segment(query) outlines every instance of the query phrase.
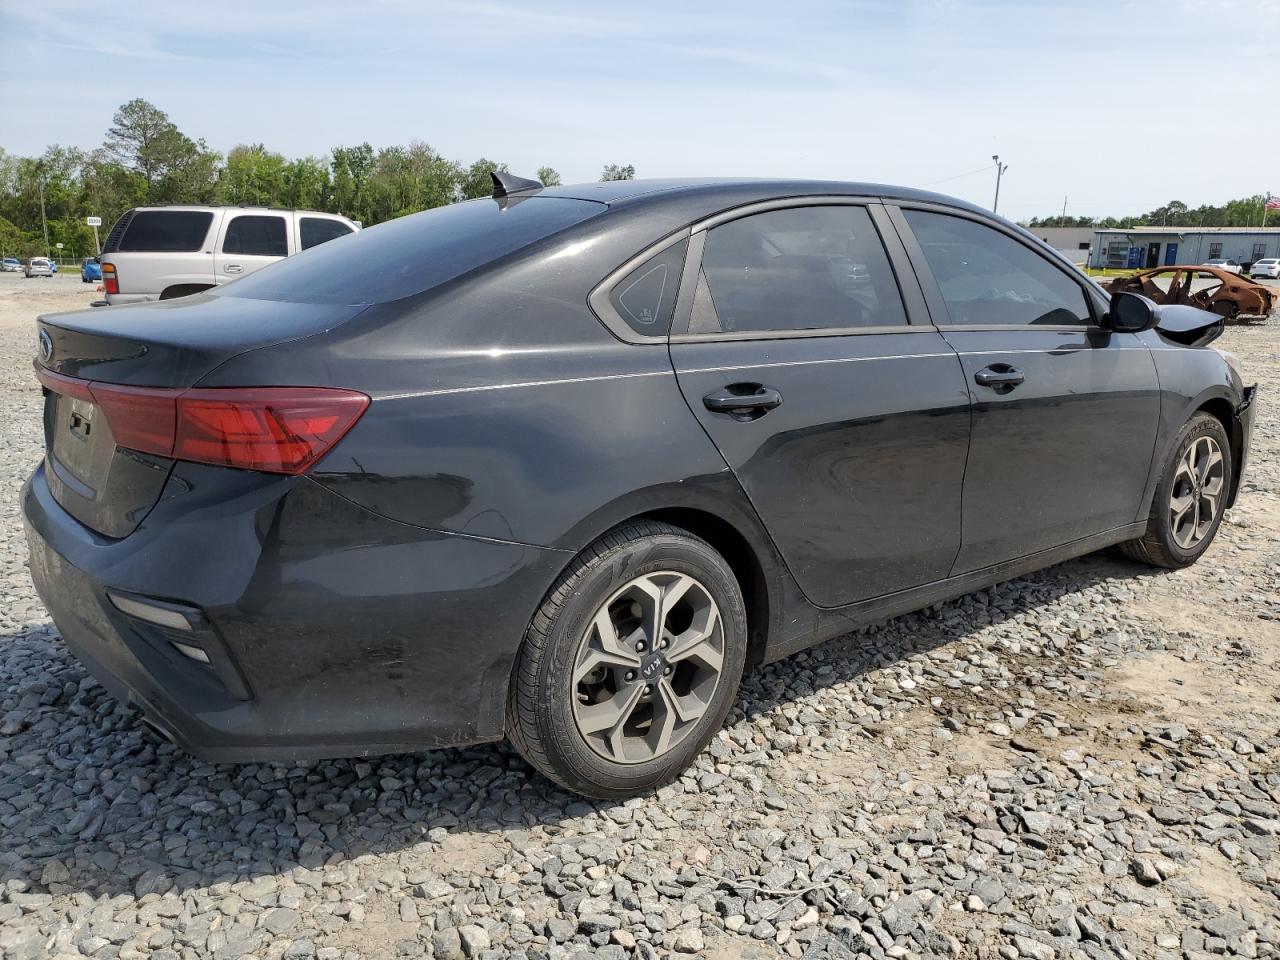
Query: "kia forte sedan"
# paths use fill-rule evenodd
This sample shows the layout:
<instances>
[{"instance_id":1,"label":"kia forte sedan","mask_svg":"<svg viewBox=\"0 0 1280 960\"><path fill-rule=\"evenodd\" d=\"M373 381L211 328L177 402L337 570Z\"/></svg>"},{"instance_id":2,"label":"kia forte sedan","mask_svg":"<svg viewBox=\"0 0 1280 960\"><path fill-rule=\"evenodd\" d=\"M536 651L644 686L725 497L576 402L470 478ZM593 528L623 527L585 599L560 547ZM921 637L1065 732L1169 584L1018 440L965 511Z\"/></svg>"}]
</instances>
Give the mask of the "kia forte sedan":
<instances>
[{"instance_id":1,"label":"kia forte sedan","mask_svg":"<svg viewBox=\"0 0 1280 960\"><path fill-rule=\"evenodd\" d=\"M211 761L363 756L509 738L534 767L569 789L600 798L630 795L676 778L725 721L743 670L864 625L1111 545L1159 567L1187 566L1207 550L1240 485L1255 409L1234 359L1207 346L1223 319L1189 306L1158 306L1136 294L1109 296L1033 235L976 207L935 194L876 185L827 182L620 182L551 188L502 174L492 196L398 219L319 246L224 287L182 300L42 317L37 325L47 454L22 492L34 582L66 642L92 673L167 738Z\"/></svg>"}]
</instances>

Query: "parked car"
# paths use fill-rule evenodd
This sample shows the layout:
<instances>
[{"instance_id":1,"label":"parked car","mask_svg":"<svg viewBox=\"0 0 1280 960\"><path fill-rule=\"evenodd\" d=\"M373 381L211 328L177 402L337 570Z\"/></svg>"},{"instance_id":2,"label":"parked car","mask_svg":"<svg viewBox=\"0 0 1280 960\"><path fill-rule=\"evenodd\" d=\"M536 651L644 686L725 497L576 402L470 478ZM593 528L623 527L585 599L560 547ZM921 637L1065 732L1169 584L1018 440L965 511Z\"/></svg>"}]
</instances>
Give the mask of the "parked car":
<instances>
[{"instance_id":1,"label":"parked car","mask_svg":"<svg viewBox=\"0 0 1280 960\"><path fill-rule=\"evenodd\" d=\"M1242 274L1242 267L1238 262L1231 259L1225 259L1218 258L1208 260L1203 266L1221 270L1228 273L1238 274Z\"/></svg>"},{"instance_id":2,"label":"parked car","mask_svg":"<svg viewBox=\"0 0 1280 960\"><path fill-rule=\"evenodd\" d=\"M1280 278L1280 259L1276 258L1258 259L1253 263L1250 273L1252 278L1256 279L1263 278L1268 278L1275 279Z\"/></svg>"},{"instance_id":3,"label":"parked car","mask_svg":"<svg viewBox=\"0 0 1280 960\"><path fill-rule=\"evenodd\" d=\"M569 789L600 798L629 795L675 778L715 734L731 707L742 671L842 633L1114 544L1144 563L1183 568L1206 552L1239 488L1257 405L1234 357L1205 346L1223 327L1221 316L1124 292L1111 297L1033 235L971 204L916 190L827 182L614 182L549 188L500 174L493 196L385 222L183 303L41 316L38 376L45 389L46 456L21 493L34 582L67 644L108 688L143 710L149 726L209 760L285 759L408 751L509 738L533 766ZM866 270L854 284L843 257Z\"/></svg>"},{"instance_id":4,"label":"parked car","mask_svg":"<svg viewBox=\"0 0 1280 960\"><path fill-rule=\"evenodd\" d=\"M26 278L39 277L52 277L54 272L51 261L45 258L37 258L28 258L24 263L24 274Z\"/></svg>"},{"instance_id":5,"label":"parked car","mask_svg":"<svg viewBox=\"0 0 1280 960\"><path fill-rule=\"evenodd\" d=\"M23 269L22 261L17 258L7 257L0 261L0 272L21 272Z\"/></svg>"},{"instance_id":6,"label":"parked car","mask_svg":"<svg viewBox=\"0 0 1280 960\"><path fill-rule=\"evenodd\" d=\"M1212 311L1228 319L1244 316L1266 317L1280 298L1275 290L1219 268L1199 267L1162 267L1107 281L1104 285L1111 293L1124 291L1140 293L1158 304L1184 304Z\"/></svg>"},{"instance_id":7,"label":"parked car","mask_svg":"<svg viewBox=\"0 0 1280 960\"><path fill-rule=\"evenodd\" d=\"M201 292L250 274L268 264L360 229L347 218L327 213L246 207L167 206L131 208L116 222L106 238L100 260L106 303L114 305L151 300L166 300Z\"/></svg>"},{"instance_id":8,"label":"parked car","mask_svg":"<svg viewBox=\"0 0 1280 960\"><path fill-rule=\"evenodd\" d=\"M82 260L81 274L82 282L87 283L96 282L101 280L102 276L100 264L96 257L87 257Z\"/></svg>"}]
</instances>

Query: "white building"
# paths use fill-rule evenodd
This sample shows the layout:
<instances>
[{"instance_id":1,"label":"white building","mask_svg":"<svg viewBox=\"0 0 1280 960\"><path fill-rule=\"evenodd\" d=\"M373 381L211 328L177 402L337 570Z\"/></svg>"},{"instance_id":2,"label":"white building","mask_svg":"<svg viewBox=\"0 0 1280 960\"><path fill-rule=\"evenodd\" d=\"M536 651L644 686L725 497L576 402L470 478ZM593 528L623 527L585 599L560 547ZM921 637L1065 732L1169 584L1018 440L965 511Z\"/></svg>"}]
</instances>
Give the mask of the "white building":
<instances>
[{"instance_id":1,"label":"white building","mask_svg":"<svg viewBox=\"0 0 1280 960\"><path fill-rule=\"evenodd\" d=\"M1093 267L1146 268L1177 265L1198 265L1212 259L1231 259L1247 266L1259 259L1280 256L1280 225L1263 228L1214 227L1163 227L1147 226L1095 230L1089 265Z\"/></svg>"}]
</instances>

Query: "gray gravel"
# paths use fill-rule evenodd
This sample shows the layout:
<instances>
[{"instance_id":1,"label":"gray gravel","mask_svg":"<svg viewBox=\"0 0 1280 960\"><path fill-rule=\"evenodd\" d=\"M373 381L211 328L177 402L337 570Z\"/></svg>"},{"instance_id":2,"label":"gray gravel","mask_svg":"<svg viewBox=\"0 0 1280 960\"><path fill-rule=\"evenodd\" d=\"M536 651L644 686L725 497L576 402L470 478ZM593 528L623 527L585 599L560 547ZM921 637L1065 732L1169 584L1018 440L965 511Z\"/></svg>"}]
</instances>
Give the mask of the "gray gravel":
<instances>
[{"instance_id":1,"label":"gray gravel","mask_svg":"<svg viewBox=\"0 0 1280 960\"><path fill-rule=\"evenodd\" d=\"M67 654L29 587L15 493L39 455L38 396L29 371L34 313L86 298L75 282L59 277L36 292L9 274L0 277L0 484L0 880L0 956L215 958L780 956L965 957L1263 957L1280 955L1280 708L1274 692L1280 679L1280 448L1275 399L1280 393L1280 325L1231 329L1224 339L1262 386L1262 407L1247 487L1210 555L1194 569L1168 575L1101 553L850 636L750 674L725 730L682 780L652 796L621 803L582 802L541 781L505 746L353 762L242 766L202 764L153 737Z\"/></svg>"}]
</instances>

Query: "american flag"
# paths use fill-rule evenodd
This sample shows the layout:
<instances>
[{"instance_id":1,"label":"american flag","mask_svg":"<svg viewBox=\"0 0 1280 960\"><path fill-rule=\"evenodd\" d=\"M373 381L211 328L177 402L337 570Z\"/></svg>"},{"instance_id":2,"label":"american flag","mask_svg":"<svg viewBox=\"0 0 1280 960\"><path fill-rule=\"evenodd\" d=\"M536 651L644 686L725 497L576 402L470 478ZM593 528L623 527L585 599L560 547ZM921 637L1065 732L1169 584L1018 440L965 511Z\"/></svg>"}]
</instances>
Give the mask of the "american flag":
<instances>
[{"instance_id":1,"label":"american flag","mask_svg":"<svg viewBox=\"0 0 1280 960\"><path fill-rule=\"evenodd\" d=\"M1266 199L1265 208L1271 210L1273 209L1280 210L1280 196L1274 196L1268 193Z\"/></svg>"}]
</instances>

